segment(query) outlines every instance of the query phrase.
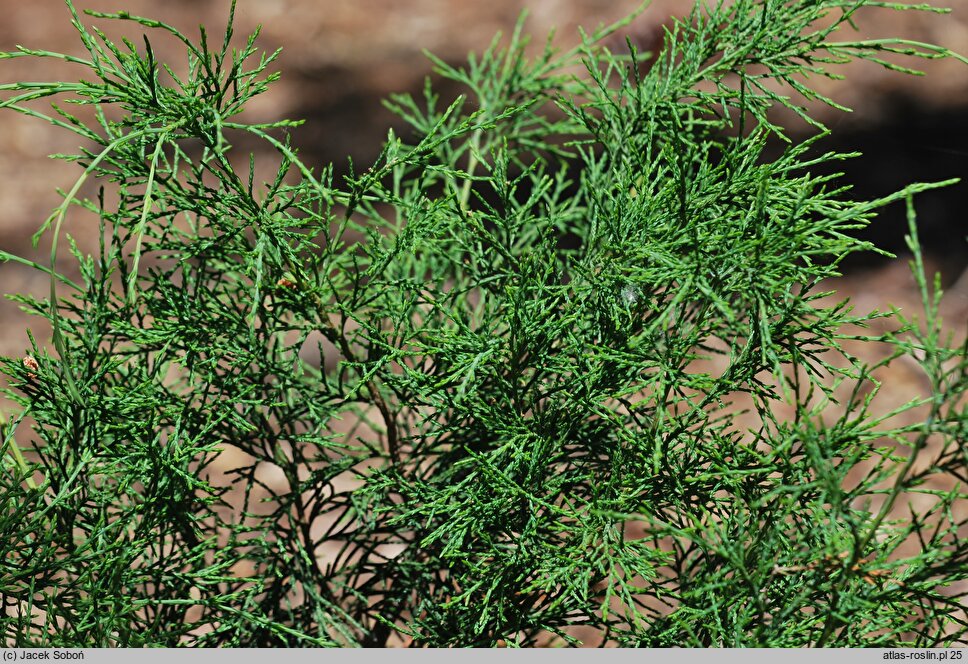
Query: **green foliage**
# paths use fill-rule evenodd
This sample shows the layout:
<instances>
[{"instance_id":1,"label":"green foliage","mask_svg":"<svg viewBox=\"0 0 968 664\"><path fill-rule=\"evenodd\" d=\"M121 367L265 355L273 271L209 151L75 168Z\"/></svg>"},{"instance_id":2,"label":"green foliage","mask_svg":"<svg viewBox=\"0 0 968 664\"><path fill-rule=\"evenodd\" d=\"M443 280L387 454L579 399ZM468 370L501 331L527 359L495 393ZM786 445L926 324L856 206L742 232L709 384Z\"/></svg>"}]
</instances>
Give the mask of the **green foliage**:
<instances>
[{"instance_id":1,"label":"green foliage","mask_svg":"<svg viewBox=\"0 0 968 664\"><path fill-rule=\"evenodd\" d=\"M429 82L422 100L397 95L387 104L412 126L406 136L389 135L377 162L344 178L306 167L288 141L288 123L246 125L237 114L275 78L253 41L233 51L231 26L217 48L150 19L114 14L184 42L189 64L182 74L156 61L150 44L117 43L73 18L88 55L77 57L22 48L3 57L54 58L84 67L86 81L3 84L4 107L43 118L86 139L76 161L84 172L37 235L52 235L51 266L72 213L85 208L99 220L100 251L87 256L71 242L79 279L37 264L52 278L49 298L14 297L53 326L53 349L32 342L26 357L1 360L21 413L5 424L0 499L0 621L7 644L108 646L531 645L591 640L629 646L927 646L965 643L964 583L968 575L964 493L968 349L941 339L937 285L926 284L912 213L910 242L927 315L886 336L859 336L850 330L884 314L854 315L847 304L821 304L818 286L849 253L874 249L851 236L885 205L940 184L918 184L879 201L854 201L838 176L813 176L810 169L851 156L819 152L826 129L804 143L791 142L770 112L780 105L809 117L781 88L827 102L807 86L830 65L863 58L895 68L894 56L945 57L946 49L899 40L834 41L863 6L905 7L861 0L740 0L704 4L668 29L659 54L616 53L602 45L627 22L584 36L576 49L528 58L521 28L460 68L435 59L436 74L464 85L467 95L442 103ZM931 381L931 393L901 408L927 414L911 425L874 413L875 369L841 349L846 338L891 346L890 362L913 357ZM269 143L279 152L277 175L265 184L234 160L231 142L247 134ZM57 95L88 107L83 121L57 105L46 115L32 101ZM774 159L763 152L776 137L787 142ZM100 184L96 197L79 198L86 180Z\"/></svg>"}]
</instances>

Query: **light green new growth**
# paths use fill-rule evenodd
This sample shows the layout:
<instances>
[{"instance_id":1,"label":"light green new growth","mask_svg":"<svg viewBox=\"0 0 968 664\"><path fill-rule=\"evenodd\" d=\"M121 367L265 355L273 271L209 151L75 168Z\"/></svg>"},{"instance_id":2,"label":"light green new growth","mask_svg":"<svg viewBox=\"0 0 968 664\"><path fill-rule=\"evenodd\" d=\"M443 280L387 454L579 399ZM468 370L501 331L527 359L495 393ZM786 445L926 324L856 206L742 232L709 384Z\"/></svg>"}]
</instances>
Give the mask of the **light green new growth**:
<instances>
[{"instance_id":1,"label":"light green new growth","mask_svg":"<svg viewBox=\"0 0 968 664\"><path fill-rule=\"evenodd\" d=\"M290 122L248 126L236 116L277 77L251 38L235 51L231 23L221 43L190 39L168 25L124 13L92 15L133 21L186 45L187 76L156 61L150 44L117 43L83 24L69 1L85 57L21 49L1 57L53 58L80 65L82 83L6 83L1 104L82 136L81 175L37 235L52 238L51 266L66 237L80 280L34 264L52 278L49 298L13 297L53 326L53 349L31 343L35 369L14 357L0 361L23 413L4 423L0 505L0 623L6 644L21 646L477 646L577 644L576 627L589 642L629 646L931 646L965 644L964 582L968 576L964 490L968 349L940 338L938 283L927 285L910 202L917 192L951 183L917 184L878 201L853 201L840 178L812 172L851 155L822 153L826 129L779 89L838 106L809 87L832 66L862 58L902 71L895 57L945 58L944 48L897 39L849 41L849 26L863 7L940 11L864 0L741 0L703 3L667 29L658 53L614 52L602 45L629 21L583 36L577 49L528 57L523 27L460 67L433 58L437 75L463 85L466 95L442 101L429 81L422 99L396 95L387 103L412 129L389 136L377 162L342 179L301 162L289 139ZM859 338L916 359L933 391L900 409L927 413L916 425L898 425L871 410L875 371L840 348L854 327L886 314L854 315L847 304L822 304L818 287L848 254L875 249L852 234L895 200L910 205L910 242L926 315L891 334ZM246 133L268 142L279 154L278 175L266 184L236 162L231 144ZM67 235L78 207L97 215L101 244L95 256L82 253ZM774 122L781 105L814 124L816 137L798 143ZM94 107L93 125L73 117L65 102ZM776 137L787 142L774 160L763 149ZM32 101L63 96L46 115ZM92 200L78 198L92 180L102 187ZM224 458L243 459L225 473Z\"/></svg>"}]
</instances>

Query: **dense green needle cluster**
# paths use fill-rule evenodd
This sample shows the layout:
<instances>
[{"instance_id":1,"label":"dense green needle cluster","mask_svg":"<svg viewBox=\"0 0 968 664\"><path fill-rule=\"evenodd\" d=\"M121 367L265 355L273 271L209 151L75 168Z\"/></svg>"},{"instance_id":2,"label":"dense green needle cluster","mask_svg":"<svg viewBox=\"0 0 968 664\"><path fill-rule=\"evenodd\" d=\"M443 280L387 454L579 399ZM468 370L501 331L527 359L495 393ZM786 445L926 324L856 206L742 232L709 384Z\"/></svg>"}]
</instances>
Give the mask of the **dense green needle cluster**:
<instances>
[{"instance_id":1,"label":"dense green needle cluster","mask_svg":"<svg viewBox=\"0 0 968 664\"><path fill-rule=\"evenodd\" d=\"M620 24L583 36L578 48L530 56L521 30L459 67L434 59L437 74L466 89L454 102L440 99L429 82L422 100L398 95L387 103L411 128L388 138L377 162L344 177L303 164L289 140L289 123L246 125L237 114L276 77L251 39L233 50L231 23L221 44L191 40L167 24L123 14L95 16L133 21L184 43L189 64L180 72L156 61L150 43L117 42L84 26L68 0L86 56L22 49L1 56L65 60L84 68L83 82L2 84L0 106L35 116L82 136L81 176L39 232L52 238L51 266L66 240L78 263L74 273L31 263L51 276L49 299L15 298L53 326L53 340L0 363L21 411L4 425L0 503L0 623L7 645L141 646L534 645L601 643L629 646L875 646L965 644L968 620L962 601L968 579L966 464L968 349L940 338L939 289L926 282L912 217L910 242L927 315L919 322L820 302L819 286L849 253L874 249L851 236L884 206L940 184L917 184L879 201L854 201L838 177L811 173L849 155L823 153L824 128L785 93L832 104L808 86L831 66L862 58L899 70L898 56L947 57L946 49L902 40L849 40L858 11L919 8L862 0L744 0L705 2L669 27L655 55L615 46ZM932 390L893 414L874 413L874 369L841 348L846 339L889 345L887 364L904 355L920 365ZM278 153L277 176L266 183L231 148L247 135L269 143ZM814 124L816 137L793 143L772 112L781 105ZM882 315L898 318L897 333L858 337L857 326ZM101 243L94 256L79 250L69 234L91 233L96 219ZM898 425L895 416L914 408L919 422ZM47 112L32 102L49 96L63 100Z\"/></svg>"}]
</instances>

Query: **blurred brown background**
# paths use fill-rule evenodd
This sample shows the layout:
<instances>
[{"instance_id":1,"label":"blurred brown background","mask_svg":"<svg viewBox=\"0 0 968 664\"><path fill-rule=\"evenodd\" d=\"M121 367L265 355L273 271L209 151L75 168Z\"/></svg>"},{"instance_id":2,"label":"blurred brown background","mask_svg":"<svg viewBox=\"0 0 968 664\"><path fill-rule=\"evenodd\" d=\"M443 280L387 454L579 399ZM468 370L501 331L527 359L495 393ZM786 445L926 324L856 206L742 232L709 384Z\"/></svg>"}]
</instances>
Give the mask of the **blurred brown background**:
<instances>
[{"instance_id":1,"label":"blurred brown background","mask_svg":"<svg viewBox=\"0 0 968 664\"><path fill-rule=\"evenodd\" d=\"M400 125L378 102L391 91L418 91L431 68L420 51L425 48L450 61L460 62L470 50L482 51L497 31L509 32L523 8L530 12L529 28L538 47L551 27L557 27L557 44L569 47L577 40L576 26L615 21L639 4L623 0L491 0L482 3L453 0L354 0L239 0L236 20L237 44L260 23L264 26L260 43L265 50L285 49L274 67L284 73L281 81L248 111L249 119L303 118L308 122L295 133L296 142L308 163L345 162L347 154L364 164L375 156L389 126ZM836 131L827 148L865 152L865 156L844 165L859 197L877 197L915 180L936 180L968 174L968 65L948 60L924 63L926 78L908 77L865 64L846 66L847 82L816 82L825 93L857 110L852 115L820 111ZM0 248L44 262L49 254L49 238L33 251L29 238L59 200L54 187L68 188L80 172L76 167L46 158L47 154L78 149L76 137L11 112L0 112ZM948 322L961 332L968 309L968 278L958 281L968 261L967 227L962 216L968 201L968 183L920 197L917 201L923 235L933 266L942 270L951 289L944 302ZM0 1L0 50L10 51L16 44L80 54L82 49L61 0ZM946 0L957 5L949 16L869 10L858 19L865 37L901 36L940 44L968 54L968 1ZM906 264L867 257L853 260L837 288L865 310L895 303L908 309L916 303ZM228 13L229 0L77 0L78 9L123 10L164 20L194 37L203 22L217 40ZM32 328L41 344L50 338L41 322L25 317L13 302L0 301L0 354L19 355L27 346L25 328ZM662 25L691 8L692 0L657 0L630 28L633 38L646 49L659 44ZM82 73L51 60L0 60L0 81L69 79ZM45 294L48 286L44 275L15 264L0 264L0 291ZM889 250L902 251L905 223L902 205L886 211L867 234ZM185 60L179 45L159 34L152 41L159 58L180 64ZM84 247L95 247L96 234L85 231L84 220L68 220L65 228ZM140 40L132 27L109 20L85 18L87 23ZM71 260L64 260L63 270L72 271Z\"/></svg>"}]
</instances>

